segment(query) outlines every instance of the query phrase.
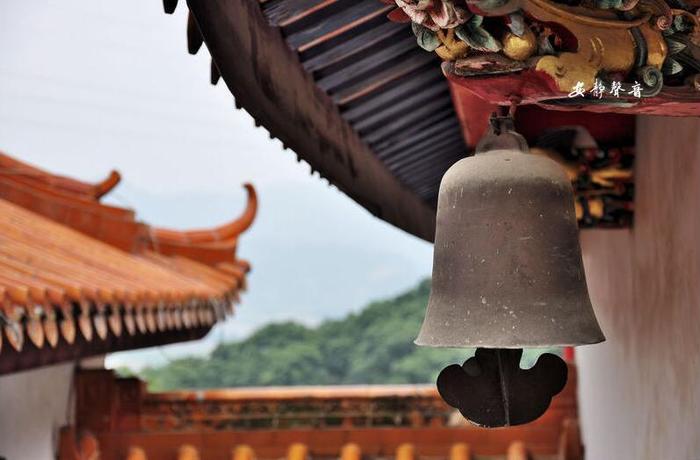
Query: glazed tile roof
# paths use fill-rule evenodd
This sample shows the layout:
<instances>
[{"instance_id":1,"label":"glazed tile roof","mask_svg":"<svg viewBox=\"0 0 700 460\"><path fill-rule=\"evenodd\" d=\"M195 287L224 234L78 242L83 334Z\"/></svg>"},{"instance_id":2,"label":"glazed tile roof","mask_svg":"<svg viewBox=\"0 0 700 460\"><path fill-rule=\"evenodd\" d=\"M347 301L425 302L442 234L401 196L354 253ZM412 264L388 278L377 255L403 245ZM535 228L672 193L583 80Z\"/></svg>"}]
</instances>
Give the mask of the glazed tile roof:
<instances>
[{"instance_id":1,"label":"glazed tile roof","mask_svg":"<svg viewBox=\"0 0 700 460\"><path fill-rule=\"evenodd\" d=\"M213 324L231 314L243 288L249 263L236 259L235 252L239 235L251 225L256 213L257 201L253 187L247 184L249 203L242 217L218 229L184 232L154 228L135 220L133 211L101 204L98 199L117 184L119 175L114 172L105 181L93 185L53 175L0 153L0 272L0 321L4 334L0 335L0 374L86 355L196 338L205 334Z\"/></svg>"}]
</instances>

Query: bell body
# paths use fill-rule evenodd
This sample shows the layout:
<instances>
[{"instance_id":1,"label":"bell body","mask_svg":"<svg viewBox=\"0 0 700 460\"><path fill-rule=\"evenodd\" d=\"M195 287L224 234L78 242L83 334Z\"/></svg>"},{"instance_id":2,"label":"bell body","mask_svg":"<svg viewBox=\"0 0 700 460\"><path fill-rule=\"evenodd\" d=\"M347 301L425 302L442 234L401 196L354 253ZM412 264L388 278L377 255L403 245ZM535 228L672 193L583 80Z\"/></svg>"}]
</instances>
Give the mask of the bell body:
<instances>
[{"instance_id":1,"label":"bell body","mask_svg":"<svg viewBox=\"0 0 700 460\"><path fill-rule=\"evenodd\" d=\"M419 345L443 347L516 348L592 344L605 340L593 312L586 285L575 215L573 189L562 168L551 159L514 150L494 150L460 160L448 170L441 182L438 204L431 293L424 322L415 343Z\"/></svg>"}]
</instances>

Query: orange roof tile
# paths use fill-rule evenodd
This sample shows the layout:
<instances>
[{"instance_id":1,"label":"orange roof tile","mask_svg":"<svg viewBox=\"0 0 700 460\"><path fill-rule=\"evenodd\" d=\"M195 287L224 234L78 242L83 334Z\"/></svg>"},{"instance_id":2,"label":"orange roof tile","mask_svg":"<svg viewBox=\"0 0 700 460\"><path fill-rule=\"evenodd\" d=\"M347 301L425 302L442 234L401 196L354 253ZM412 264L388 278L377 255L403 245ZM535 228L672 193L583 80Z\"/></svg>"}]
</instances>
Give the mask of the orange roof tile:
<instances>
[{"instance_id":1,"label":"orange roof tile","mask_svg":"<svg viewBox=\"0 0 700 460\"><path fill-rule=\"evenodd\" d=\"M33 366L16 357L7 358L8 352L23 353L25 335L36 348L43 349L47 343L53 348L73 344L79 336L87 343L94 343L94 336L109 342L99 350L109 351L111 337L133 336L195 329L201 332L233 312L233 303L237 302L249 267L248 262L235 260L235 249L239 233L251 225L258 204L253 186L245 185L249 192L248 206L240 219L212 231L215 238L210 241L197 236L207 231L192 232L194 243L178 240L180 251L163 251L149 239L154 230L135 220L133 211L101 204L97 199L118 180L114 174L106 181L93 185L50 174L0 153L0 267L0 324L11 347L4 353L0 334L0 373ZM119 348L152 345L150 341L137 338L129 342L115 344ZM216 258L198 256L197 251L200 246L216 253ZM177 336L169 336L168 341L190 339L193 335L184 333ZM220 235L230 240L217 240Z\"/></svg>"},{"instance_id":2,"label":"orange roof tile","mask_svg":"<svg viewBox=\"0 0 700 460\"><path fill-rule=\"evenodd\" d=\"M223 263L235 263L235 255L239 235L251 226L256 216L258 204L257 194L252 184L244 184L248 194L246 207L241 216L229 223L215 228L184 231L152 227L137 221L133 210L99 203L99 198L118 184L121 176L115 171L105 180L97 184L90 184L55 175L20 161L0 152L0 198L14 203L128 252L138 253L147 248L166 255L181 255L211 265Z\"/></svg>"},{"instance_id":3,"label":"orange roof tile","mask_svg":"<svg viewBox=\"0 0 700 460\"><path fill-rule=\"evenodd\" d=\"M77 196L65 193L42 184L26 184L14 177L0 174L0 198L11 202L94 237L127 251L134 251L145 245L147 240L147 230L145 226L135 220L133 211L121 208L106 205Z\"/></svg>"},{"instance_id":4,"label":"orange roof tile","mask_svg":"<svg viewBox=\"0 0 700 460\"><path fill-rule=\"evenodd\" d=\"M3 308L8 321L20 324L38 308L42 311L39 316L46 316L47 312L62 308L61 316L71 309L65 307L71 303L92 304L99 315L107 306L113 312L119 309L149 309L186 310L196 308L214 309L213 304L227 301L235 295L239 285L239 280L225 272L191 261L173 259L158 255L159 261L155 263L150 255L130 254L0 199L0 212L4 217L0 223L0 286L4 291Z\"/></svg>"},{"instance_id":5,"label":"orange roof tile","mask_svg":"<svg viewBox=\"0 0 700 460\"><path fill-rule=\"evenodd\" d=\"M120 174L116 170L111 171L108 177L101 181L95 184L90 184L62 176L52 174L46 171L16 159L0 151L0 174L13 176L18 179L22 180L26 183L43 184L55 189L87 198L97 200L110 191L120 182L121 178Z\"/></svg>"}]
</instances>

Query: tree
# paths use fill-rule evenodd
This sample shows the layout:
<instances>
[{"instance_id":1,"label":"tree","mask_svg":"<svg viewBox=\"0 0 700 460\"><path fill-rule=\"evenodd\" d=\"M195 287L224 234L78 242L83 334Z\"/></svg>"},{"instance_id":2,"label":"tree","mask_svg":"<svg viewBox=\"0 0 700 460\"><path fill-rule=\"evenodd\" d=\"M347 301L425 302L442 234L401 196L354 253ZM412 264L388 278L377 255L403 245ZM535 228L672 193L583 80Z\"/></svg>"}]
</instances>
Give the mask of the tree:
<instances>
[{"instance_id":1,"label":"tree","mask_svg":"<svg viewBox=\"0 0 700 460\"><path fill-rule=\"evenodd\" d=\"M448 364L460 363L473 354L473 350L438 349L417 347L413 343L422 321L430 290L430 282L426 280L407 292L392 299L372 303L358 313L350 314L339 320L328 320L313 329L294 322L273 323L262 327L245 340L220 345L206 358L185 358L176 360L162 367L145 369L139 375L148 382L151 390L166 390L184 388L236 387L243 386L408 383L423 383L434 382L439 371ZM523 362L527 367L532 364L541 351L529 351L524 354Z\"/></svg>"}]
</instances>

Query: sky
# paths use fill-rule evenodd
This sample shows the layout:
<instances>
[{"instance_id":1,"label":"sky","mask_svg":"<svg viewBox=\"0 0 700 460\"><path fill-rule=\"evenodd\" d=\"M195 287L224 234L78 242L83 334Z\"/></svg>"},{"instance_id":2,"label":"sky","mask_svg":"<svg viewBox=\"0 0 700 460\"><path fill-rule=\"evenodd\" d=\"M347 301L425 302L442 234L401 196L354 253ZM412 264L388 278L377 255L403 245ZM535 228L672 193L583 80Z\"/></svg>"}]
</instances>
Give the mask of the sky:
<instances>
[{"instance_id":1,"label":"sky","mask_svg":"<svg viewBox=\"0 0 700 460\"><path fill-rule=\"evenodd\" d=\"M310 324L358 310L370 301L389 297L411 287L430 273L432 246L377 219L310 170L309 166L274 140L243 111L235 109L233 97L223 83L215 87L209 84L209 56L205 47L194 57L186 52L186 8L181 4L173 16L163 14L161 0L32 0L3 0L0 4L0 142L0 150L51 171L89 181L101 180L112 168L122 172L123 182L105 201L136 209L138 218L151 224L176 228L196 228L217 225L238 216L246 200L241 184L250 180L257 188L261 200L256 224L240 239L239 256L251 262L250 286L235 316L217 327L201 342L109 355L106 365L138 367L161 364L184 354L205 354L220 342L243 338L268 321L293 320Z\"/></svg>"}]
</instances>

